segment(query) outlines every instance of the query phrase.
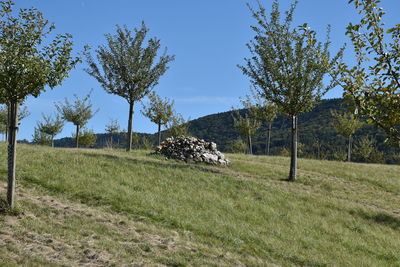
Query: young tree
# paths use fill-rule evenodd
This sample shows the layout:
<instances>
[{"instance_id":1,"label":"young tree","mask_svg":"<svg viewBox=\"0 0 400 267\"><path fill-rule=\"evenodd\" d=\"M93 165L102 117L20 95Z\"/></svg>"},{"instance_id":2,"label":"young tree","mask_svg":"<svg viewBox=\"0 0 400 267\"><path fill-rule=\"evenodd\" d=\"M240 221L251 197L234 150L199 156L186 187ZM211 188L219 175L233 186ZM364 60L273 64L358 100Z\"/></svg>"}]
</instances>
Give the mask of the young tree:
<instances>
[{"instance_id":1,"label":"young tree","mask_svg":"<svg viewBox=\"0 0 400 267\"><path fill-rule=\"evenodd\" d=\"M375 145L376 147L376 141L368 136L362 136L358 141L356 144L354 153L358 159L362 160L366 162L371 162L371 156L376 150Z\"/></svg>"},{"instance_id":2,"label":"young tree","mask_svg":"<svg viewBox=\"0 0 400 267\"><path fill-rule=\"evenodd\" d=\"M167 50L158 58L158 51L161 46L160 41L156 38L149 39L147 47L142 47L149 30L142 21L142 27L134 30L134 34L125 26L122 28L118 25L116 35L106 34L107 45L99 46L96 51L98 64L88 51L85 53L89 67L85 71L98 81L107 93L118 95L126 99L129 105L128 134L127 151L130 151L132 147L132 124L134 108L134 103L140 100L145 96L157 85L160 78L168 68L168 63L174 60L174 56L167 55ZM157 56L159 61L156 62Z\"/></svg>"},{"instance_id":3,"label":"young tree","mask_svg":"<svg viewBox=\"0 0 400 267\"><path fill-rule=\"evenodd\" d=\"M165 98L163 99L154 92L151 92L148 97L150 101L149 106L143 106L142 114L150 119L150 120L158 125L158 146L161 142L161 127L167 124L171 119L173 115L173 107L174 101L170 101L169 99Z\"/></svg>"},{"instance_id":4,"label":"young tree","mask_svg":"<svg viewBox=\"0 0 400 267\"><path fill-rule=\"evenodd\" d=\"M352 135L362 126L362 122L360 122L354 113L347 112L347 113L340 114L335 111L331 111L331 113L334 118L333 125L336 130L343 135L343 136L348 138L347 157L347 161L350 162L351 160L352 137Z\"/></svg>"},{"instance_id":5,"label":"young tree","mask_svg":"<svg viewBox=\"0 0 400 267\"><path fill-rule=\"evenodd\" d=\"M113 135L118 133L120 130L120 126L117 119L111 119L109 123L109 124L106 125L105 130L108 135L109 135L110 139L110 143L111 149L113 146Z\"/></svg>"},{"instance_id":6,"label":"young tree","mask_svg":"<svg viewBox=\"0 0 400 267\"><path fill-rule=\"evenodd\" d=\"M58 111L61 115L62 119L68 121L72 123L76 126L75 138L76 148L80 147L79 146L80 129L87 124L88 120L89 120L98 112L92 110L92 104L90 98L91 92L82 99L79 99L77 95L74 95L74 103L70 103L67 98L62 102L56 103L56 107Z\"/></svg>"},{"instance_id":7,"label":"young tree","mask_svg":"<svg viewBox=\"0 0 400 267\"><path fill-rule=\"evenodd\" d=\"M252 144L252 140L251 136L259 129L261 125L260 121L257 116L258 114L258 110L256 106L252 105L249 95L248 97L247 95L245 100L241 99L241 102L245 109L245 114L241 115L239 110L234 110L232 114L233 115L234 125L238 132L247 139L248 149L248 154L253 154Z\"/></svg>"},{"instance_id":8,"label":"young tree","mask_svg":"<svg viewBox=\"0 0 400 267\"><path fill-rule=\"evenodd\" d=\"M400 146L400 45L400 24L388 29L381 20L385 12L378 6L381 0L350 0L349 3L353 3L358 11L363 17L358 24L349 23L346 34L350 37L357 57L357 66L350 67L343 63L338 64L338 71L341 75L340 79L341 85L344 89L344 94L353 99L361 114L369 117L368 122L373 123L385 130L392 140Z\"/></svg>"},{"instance_id":9,"label":"young tree","mask_svg":"<svg viewBox=\"0 0 400 267\"><path fill-rule=\"evenodd\" d=\"M34 130L33 138L32 142L35 144L40 145L51 145L52 143L51 136L39 130L38 127L35 127Z\"/></svg>"},{"instance_id":10,"label":"young tree","mask_svg":"<svg viewBox=\"0 0 400 267\"><path fill-rule=\"evenodd\" d=\"M329 47L330 43L328 30L327 41L323 44L317 41L315 31L311 30L306 23L296 28L291 28L293 16L297 1L290 8L282 24L281 25L278 1L275 0L272 6L272 11L268 20L265 8L259 4L259 9L255 10L249 5L250 10L259 25L251 27L257 36L247 45L253 57L245 59L246 64L240 67L244 74L249 77L252 83L266 99L277 105L280 110L292 120L291 164L290 168L289 181L295 181L297 172L297 147L298 115L311 110L324 94L335 85L334 79L325 87L323 82L325 75L331 71L333 64L341 58L342 50L334 57L330 58Z\"/></svg>"},{"instance_id":11,"label":"young tree","mask_svg":"<svg viewBox=\"0 0 400 267\"><path fill-rule=\"evenodd\" d=\"M142 136L141 141L142 146L141 147L145 150L151 150L153 148L153 144L151 142L148 138L145 137L147 136Z\"/></svg>"},{"instance_id":12,"label":"young tree","mask_svg":"<svg viewBox=\"0 0 400 267\"><path fill-rule=\"evenodd\" d=\"M14 206L15 175L16 167L16 142L17 138L19 105L30 95L37 97L44 91L46 86L53 88L58 85L68 76L68 72L72 69L79 60L72 58L71 54L72 50L72 43L70 34L57 35L53 41L46 40L46 36L54 30L54 25L49 25L48 21L44 19L42 13L33 8L19 10L18 15L14 17L15 12L13 10L14 4L12 0L0 1L0 4L0 102L9 106L9 113L8 126L9 130L8 137L8 177L7 200L10 207Z\"/></svg>"},{"instance_id":13,"label":"young tree","mask_svg":"<svg viewBox=\"0 0 400 267\"><path fill-rule=\"evenodd\" d=\"M90 130L86 128L84 128L83 131L78 133L79 135L79 139L80 145L84 146L85 147L93 147L96 143L97 137L93 130ZM76 132L74 136L76 139Z\"/></svg>"},{"instance_id":14,"label":"young tree","mask_svg":"<svg viewBox=\"0 0 400 267\"><path fill-rule=\"evenodd\" d=\"M171 119L168 124L168 134L173 137L184 136L188 135L188 129L189 125L188 121L190 120L185 120L181 114L177 113L171 117Z\"/></svg>"},{"instance_id":15,"label":"young tree","mask_svg":"<svg viewBox=\"0 0 400 267\"><path fill-rule=\"evenodd\" d=\"M38 131L44 134L49 136L51 141L51 146L54 147L54 137L62 131L64 124L64 122L60 116L58 115L54 118L51 117L51 115L47 116L43 114L43 122L39 122L37 123L37 127Z\"/></svg>"},{"instance_id":16,"label":"young tree","mask_svg":"<svg viewBox=\"0 0 400 267\"><path fill-rule=\"evenodd\" d=\"M255 117L260 121L265 123L267 127L266 140L266 145L265 154L268 155L270 154L270 144L271 140L272 124L276 117L278 112L278 110L277 106L273 103L269 101L264 99L256 92L252 91L253 98L255 99L256 103Z\"/></svg>"},{"instance_id":17,"label":"young tree","mask_svg":"<svg viewBox=\"0 0 400 267\"><path fill-rule=\"evenodd\" d=\"M316 157L319 161L321 158L321 150L323 146L321 139L320 139L317 137L314 138L313 147L317 150L316 153Z\"/></svg>"},{"instance_id":18,"label":"young tree","mask_svg":"<svg viewBox=\"0 0 400 267\"><path fill-rule=\"evenodd\" d=\"M233 153L241 153L245 154L248 150L248 146L245 141L243 141L240 137L239 139L233 140L229 142L229 148L228 150Z\"/></svg>"}]
</instances>

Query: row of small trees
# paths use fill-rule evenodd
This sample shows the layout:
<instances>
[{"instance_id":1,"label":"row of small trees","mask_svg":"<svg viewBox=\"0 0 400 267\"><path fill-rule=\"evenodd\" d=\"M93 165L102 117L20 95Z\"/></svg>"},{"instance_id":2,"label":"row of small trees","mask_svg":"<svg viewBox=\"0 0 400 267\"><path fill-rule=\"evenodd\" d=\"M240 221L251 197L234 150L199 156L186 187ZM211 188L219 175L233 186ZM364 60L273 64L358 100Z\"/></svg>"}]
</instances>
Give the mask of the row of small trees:
<instances>
[{"instance_id":1,"label":"row of small trees","mask_svg":"<svg viewBox=\"0 0 400 267\"><path fill-rule=\"evenodd\" d=\"M54 137L62 131L65 121L75 124L76 130L74 135L76 147L80 145L89 146L95 145L96 137L92 130L84 129L83 133L81 130L87 123L98 111L94 111L90 99L90 92L87 96L81 99L74 95L75 99L72 103L67 99L62 102L56 103L56 108L59 113L54 118L50 115L43 115L43 121L38 121L34 131L33 142L37 144L50 144L54 148ZM158 125L158 146L161 142L161 132L162 126L167 126L169 134L173 136L184 135L187 129L187 123L180 114L175 112L173 106L174 102L166 98L163 99L154 92L148 95L149 100L149 104L143 106L142 114ZM120 133L121 129L117 119L111 119L109 123L105 127L105 131L109 136L108 147L113 147L113 135Z\"/></svg>"},{"instance_id":2,"label":"row of small trees","mask_svg":"<svg viewBox=\"0 0 400 267\"><path fill-rule=\"evenodd\" d=\"M385 130L395 144L400 145L400 48L399 44L400 36L400 24L386 30L381 19L385 12L378 5L381 0L348 0L353 3L363 17L358 24L349 24L346 34L350 37L356 54L357 65L351 68L342 62L344 47L336 55L331 56L329 50L331 42L329 38L329 27L326 42L322 43L317 40L315 31L311 30L307 23L294 28L291 26L298 1L294 2L282 21L278 1L275 0L269 17L264 7L259 3L258 10L248 6L258 25L252 27L256 37L247 44L252 57L245 59L245 64L239 66L244 75L248 76L252 84L262 98L276 105L280 112L290 118L292 122L291 161L290 166L289 181L295 181L297 172L298 124L298 115L311 110L326 92L340 84L344 89L345 95L353 100L361 115L366 116L368 121L374 123ZM248 137L256 126L257 122L252 123L248 115L234 119L238 129L242 129L245 124ZM348 161L350 158L351 136L357 125L350 125L342 131L349 137ZM388 43L384 37L385 32L391 36L392 42ZM337 120L349 119L338 115ZM331 78L329 82L325 83L327 75ZM249 113L254 112L250 109Z\"/></svg>"},{"instance_id":3,"label":"row of small trees","mask_svg":"<svg viewBox=\"0 0 400 267\"><path fill-rule=\"evenodd\" d=\"M68 77L69 71L81 62L81 58L72 56L72 36L68 34L59 34L51 41L46 39L55 27L46 20L41 12L34 8L20 9L16 17L13 8L14 4L12 0L0 1L0 104L7 105L8 174L7 201L10 207L14 207L14 199L16 164L16 137L19 124L19 108L28 96L38 97L47 88L53 88L61 84L64 79ZM149 29L142 23L141 29L135 29L133 34L126 26L122 27L117 26L117 34L105 34L107 44L98 47L95 58L91 55L89 46L85 48L84 55L88 64L87 73L96 79L107 92L123 97L129 104L128 134L127 151L131 150L132 144L132 128L134 104L150 93L153 88L158 84L159 79L166 71L170 62L174 60L174 56L168 55L166 50L160 55L159 51L161 47L160 41L156 38L145 39ZM87 105L88 97L81 100L77 98L74 103L60 102L56 106L61 116L53 119L49 116L44 116L44 122L37 125L37 131L48 134L52 140L61 128L64 120L72 122L76 127L75 137L77 146L79 145L80 128L93 116L91 105Z\"/></svg>"},{"instance_id":4,"label":"row of small trees","mask_svg":"<svg viewBox=\"0 0 400 267\"><path fill-rule=\"evenodd\" d=\"M262 98L262 103L273 103L284 114L292 120L291 163L289 181L295 181L297 170L297 134L299 114L311 110L328 90L339 84L345 89L345 94L353 99L361 114L386 131L395 143L400 143L400 79L399 75L400 49L399 45L400 33L400 24L386 31L381 20L384 12L377 6L381 0L350 0L364 17L357 25L350 24L347 29L357 56L357 65L351 68L341 62L344 48L332 57L329 51L329 30L325 44L317 41L316 33L305 24L295 28L291 27L297 0L292 6L282 21L277 0L273 4L269 19L264 8L259 4L258 10L249 7L258 25L252 27L256 37L247 44L252 56L246 59L244 65L239 66ZM8 182L7 199L10 206L14 205L16 149L16 136L19 124L19 108L27 96L38 97L47 87L53 88L60 84L81 59L72 56L72 39L70 34L58 35L50 42L44 40L54 29L35 8L19 10L18 17L14 17L12 0L1 1L0 17L0 103L7 105L8 149ZM88 66L86 72L97 80L106 92L123 97L129 104L127 151L132 149L132 128L134 104L150 93L175 57L167 54L167 49L160 55L161 43L157 38L150 38L144 46L148 29L143 22L142 27L131 32L126 26L117 28L117 34L106 34L106 45L100 45L92 55L88 46L84 53ZM58 105L59 112L66 119L69 105L67 101ZM251 124L250 117L236 118L237 126ZM391 36L393 42L387 44L383 38L385 32ZM77 127L76 136L78 145L80 122L71 120ZM327 86L323 81L326 75L332 76ZM373 63L366 67L369 54ZM184 119L177 117L174 121L178 124ZM153 119L159 126L164 121Z\"/></svg>"},{"instance_id":5,"label":"row of small trees","mask_svg":"<svg viewBox=\"0 0 400 267\"><path fill-rule=\"evenodd\" d=\"M247 149L248 154L253 154L252 143L252 135L254 135L264 122L267 126L265 155L270 155L270 148L272 124L279 111L275 104L264 100L252 90L252 97L248 96L244 99L240 100L244 109L242 113L237 109L233 109L233 116L234 126L241 135L247 139ZM331 110L331 114L333 118L332 125L336 131L348 139L347 148L347 161L351 162L352 136L363 124L357 115L351 112L339 113L335 110ZM320 141L316 139L316 145L320 146Z\"/></svg>"}]
</instances>

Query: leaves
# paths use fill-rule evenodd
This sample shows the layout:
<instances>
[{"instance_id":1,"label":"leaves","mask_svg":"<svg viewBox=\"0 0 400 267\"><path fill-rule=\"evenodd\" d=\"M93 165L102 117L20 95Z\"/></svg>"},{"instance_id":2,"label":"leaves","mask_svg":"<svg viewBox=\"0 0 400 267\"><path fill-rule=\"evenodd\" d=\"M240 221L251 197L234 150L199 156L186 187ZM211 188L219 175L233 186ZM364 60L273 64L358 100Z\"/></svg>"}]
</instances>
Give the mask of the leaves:
<instances>
[{"instance_id":1,"label":"leaves","mask_svg":"<svg viewBox=\"0 0 400 267\"><path fill-rule=\"evenodd\" d=\"M153 122L160 126L165 125L170 121L173 115L173 107L174 103L173 99L171 102L167 97L163 99L154 92L151 92L148 97L150 101L149 105L147 106L143 106L143 109L142 114L147 117Z\"/></svg>"},{"instance_id":2,"label":"leaves","mask_svg":"<svg viewBox=\"0 0 400 267\"><path fill-rule=\"evenodd\" d=\"M251 12L258 25L251 27L257 36L247 45L253 57L245 59L245 64L239 67L250 80L253 86L257 88L265 99L277 105L283 113L289 116L297 115L311 110L326 92L337 84L334 79L325 87L322 80L332 69L333 65L341 59L343 51L342 48L336 56L331 57L328 49L330 44L329 35L325 43L318 42L315 31L311 30L306 23L292 30L291 25L297 0L292 6L281 23L281 15L279 9L278 1L274 1L269 19L264 8L259 4L259 10L255 10L249 6Z\"/></svg>"},{"instance_id":3,"label":"leaves","mask_svg":"<svg viewBox=\"0 0 400 267\"><path fill-rule=\"evenodd\" d=\"M90 100L91 91L87 96L80 100L75 94L74 97L75 99L73 103L70 103L68 99L66 99L62 102L56 103L56 107L58 111L61 115L63 119L73 123L73 124L81 127L85 125L97 112L92 110L92 104Z\"/></svg>"},{"instance_id":4,"label":"leaves","mask_svg":"<svg viewBox=\"0 0 400 267\"><path fill-rule=\"evenodd\" d=\"M37 129L42 133L48 135L52 137L52 140L57 134L61 133L62 129L63 129L64 123L63 119L58 114L54 119L51 115L45 116L47 115L42 114L44 122L38 122L37 125Z\"/></svg>"},{"instance_id":5,"label":"leaves","mask_svg":"<svg viewBox=\"0 0 400 267\"><path fill-rule=\"evenodd\" d=\"M57 35L51 43L46 45L45 39L54 29L54 25L49 25L48 21L44 19L42 13L33 8L27 9L20 9L17 17L13 17L13 9L14 3L10 0L1 2L0 18L0 65L3 66L0 70L0 103L21 102L29 95L37 97L44 91L46 86L52 88L60 84L67 77L70 70L79 62L79 58L72 58L72 36L68 34L62 35Z\"/></svg>"},{"instance_id":6,"label":"leaves","mask_svg":"<svg viewBox=\"0 0 400 267\"><path fill-rule=\"evenodd\" d=\"M130 103L132 103L140 100L150 92L152 88L157 85L160 78L168 68L168 63L174 60L174 56L167 55L167 48L164 53L158 56L161 45L160 41L156 38L150 38L145 48L144 41L149 30L143 22L140 29L134 28L134 34L125 26L121 27L117 25L117 31L115 35L108 34L104 35L108 44L99 46L96 52L96 60L93 58L88 49L84 52L89 67L85 69L87 73L95 78L108 93L117 95L123 97Z\"/></svg>"},{"instance_id":7,"label":"leaves","mask_svg":"<svg viewBox=\"0 0 400 267\"><path fill-rule=\"evenodd\" d=\"M346 112L342 114L332 109L331 113L334 119L332 123L334 128L344 136L347 137L354 134L359 128L363 125L361 121L359 121L357 117L354 113Z\"/></svg>"},{"instance_id":8,"label":"leaves","mask_svg":"<svg viewBox=\"0 0 400 267\"><path fill-rule=\"evenodd\" d=\"M353 99L362 114L368 117L367 122L375 124L385 130L391 137L394 142L400 145L400 49L399 45L400 39L400 24L385 30L384 24L381 20L385 12L378 6L380 2L379 0L358 1L352 0L348 3L353 3L362 15L359 23L354 25L350 23L347 28L346 34L350 37L357 57L357 65L353 67L342 64L337 65L337 71L340 75L339 80L341 85L344 89L344 95ZM389 43L383 33L390 34L391 40Z\"/></svg>"}]
</instances>

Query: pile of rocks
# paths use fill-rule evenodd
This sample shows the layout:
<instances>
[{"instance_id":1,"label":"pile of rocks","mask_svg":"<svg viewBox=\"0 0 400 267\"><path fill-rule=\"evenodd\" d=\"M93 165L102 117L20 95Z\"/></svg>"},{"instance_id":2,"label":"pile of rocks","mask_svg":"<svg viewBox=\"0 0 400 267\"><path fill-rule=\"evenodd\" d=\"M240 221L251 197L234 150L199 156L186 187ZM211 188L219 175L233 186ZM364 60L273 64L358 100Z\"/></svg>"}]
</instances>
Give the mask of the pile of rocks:
<instances>
[{"instance_id":1,"label":"pile of rocks","mask_svg":"<svg viewBox=\"0 0 400 267\"><path fill-rule=\"evenodd\" d=\"M156 148L156 154L161 154L169 158L181 160L188 162L203 162L209 164L218 165L228 165L230 162L221 152L217 150L217 145L213 142L207 142L201 139L193 137L186 137L183 136L175 138L173 137L168 138L161 143L161 145Z\"/></svg>"}]
</instances>

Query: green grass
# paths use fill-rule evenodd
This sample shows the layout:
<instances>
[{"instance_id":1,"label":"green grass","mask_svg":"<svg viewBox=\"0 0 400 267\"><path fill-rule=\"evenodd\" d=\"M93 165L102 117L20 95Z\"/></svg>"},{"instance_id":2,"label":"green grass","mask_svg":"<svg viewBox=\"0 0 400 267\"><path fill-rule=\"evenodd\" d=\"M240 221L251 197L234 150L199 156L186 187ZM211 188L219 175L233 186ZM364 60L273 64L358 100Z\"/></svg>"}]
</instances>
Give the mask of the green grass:
<instances>
[{"instance_id":1,"label":"green grass","mask_svg":"<svg viewBox=\"0 0 400 267\"><path fill-rule=\"evenodd\" d=\"M227 155L233 161L229 168L187 164L150 155L145 150L128 153L123 151L59 149L22 145L18 146L18 162L17 169L20 215L14 216L0 213L0 260L11 265L77 265L89 263L103 265L138 264L180 266L192 265L223 266L249 265L253 266L276 265L293 266L297 265L316 266L400 266L400 194L400 166L347 163L299 159L299 180L295 183L286 182L289 158L236 155ZM0 149L1 183L6 181L6 149L4 145Z\"/></svg>"}]
</instances>

